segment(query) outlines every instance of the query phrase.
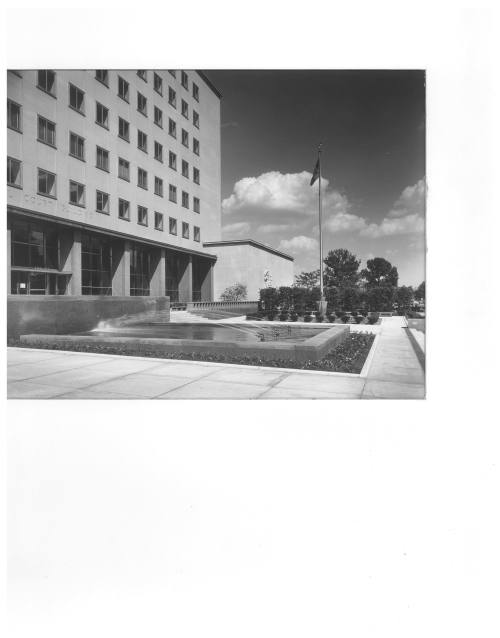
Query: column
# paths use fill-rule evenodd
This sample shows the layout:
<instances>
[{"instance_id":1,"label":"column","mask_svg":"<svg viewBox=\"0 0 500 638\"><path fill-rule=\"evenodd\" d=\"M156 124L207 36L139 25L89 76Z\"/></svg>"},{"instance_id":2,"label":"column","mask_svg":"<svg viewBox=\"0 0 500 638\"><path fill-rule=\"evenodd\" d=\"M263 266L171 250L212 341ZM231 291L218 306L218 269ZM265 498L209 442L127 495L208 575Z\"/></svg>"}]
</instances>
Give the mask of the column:
<instances>
[{"instance_id":1,"label":"column","mask_svg":"<svg viewBox=\"0 0 500 638\"><path fill-rule=\"evenodd\" d=\"M120 240L114 240L112 244L112 296L130 296L130 245L128 241Z\"/></svg>"},{"instance_id":2,"label":"column","mask_svg":"<svg viewBox=\"0 0 500 638\"><path fill-rule=\"evenodd\" d=\"M12 287L11 278L11 233L10 222L8 219L7 224L7 294L11 294L11 285Z\"/></svg>"},{"instance_id":3,"label":"column","mask_svg":"<svg viewBox=\"0 0 500 638\"><path fill-rule=\"evenodd\" d=\"M72 295L82 295L81 256L81 230L68 228L60 231L59 235L60 247L60 266L63 271L67 272L71 272L71 277L67 289L67 294Z\"/></svg>"},{"instance_id":4,"label":"column","mask_svg":"<svg viewBox=\"0 0 500 638\"><path fill-rule=\"evenodd\" d=\"M182 302L192 301L192 255L186 255L186 259L184 271L180 276L179 287L179 301Z\"/></svg>"},{"instance_id":5,"label":"column","mask_svg":"<svg viewBox=\"0 0 500 638\"><path fill-rule=\"evenodd\" d=\"M159 248L154 253L154 261L152 264L152 268L150 290L152 296L166 296L165 265L165 254L166 252L164 248Z\"/></svg>"},{"instance_id":6,"label":"column","mask_svg":"<svg viewBox=\"0 0 500 638\"><path fill-rule=\"evenodd\" d=\"M214 266L213 262L207 260L207 266L204 273L204 277L201 286L201 297L202 301L213 301L213 278Z\"/></svg>"}]
</instances>

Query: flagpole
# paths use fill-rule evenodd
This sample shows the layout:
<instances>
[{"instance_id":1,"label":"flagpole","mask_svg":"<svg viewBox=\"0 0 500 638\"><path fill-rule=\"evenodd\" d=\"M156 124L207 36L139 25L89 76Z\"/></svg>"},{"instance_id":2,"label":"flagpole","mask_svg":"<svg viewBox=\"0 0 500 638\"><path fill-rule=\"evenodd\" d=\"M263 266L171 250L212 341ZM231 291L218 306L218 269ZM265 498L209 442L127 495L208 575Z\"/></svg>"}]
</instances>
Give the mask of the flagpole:
<instances>
[{"instance_id":1,"label":"flagpole","mask_svg":"<svg viewBox=\"0 0 500 638\"><path fill-rule=\"evenodd\" d=\"M320 299L323 303L324 299L323 276L323 251L322 228L322 205L321 182L321 150L322 144L320 144L318 148L319 181L318 198L319 222L319 237L320 259Z\"/></svg>"}]
</instances>

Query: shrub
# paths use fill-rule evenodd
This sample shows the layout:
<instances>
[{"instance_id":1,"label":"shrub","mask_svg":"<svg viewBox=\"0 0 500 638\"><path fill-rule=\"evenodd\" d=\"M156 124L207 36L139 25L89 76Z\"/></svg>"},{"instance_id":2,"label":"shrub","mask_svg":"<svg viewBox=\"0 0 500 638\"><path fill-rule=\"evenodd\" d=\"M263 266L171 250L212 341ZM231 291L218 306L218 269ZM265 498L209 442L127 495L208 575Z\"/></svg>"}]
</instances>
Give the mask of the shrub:
<instances>
[{"instance_id":1,"label":"shrub","mask_svg":"<svg viewBox=\"0 0 500 638\"><path fill-rule=\"evenodd\" d=\"M320 299L320 290L318 286L313 288L305 291L305 305L306 309L313 310L317 310L317 303Z\"/></svg>"},{"instance_id":2,"label":"shrub","mask_svg":"<svg viewBox=\"0 0 500 638\"><path fill-rule=\"evenodd\" d=\"M357 324L359 324L363 321L364 317L362 315L358 315L354 317L354 318Z\"/></svg>"},{"instance_id":3,"label":"shrub","mask_svg":"<svg viewBox=\"0 0 500 638\"><path fill-rule=\"evenodd\" d=\"M319 312L315 312L316 320L318 323L322 323L324 321L324 317Z\"/></svg>"},{"instance_id":4,"label":"shrub","mask_svg":"<svg viewBox=\"0 0 500 638\"><path fill-rule=\"evenodd\" d=\"M299 313L303 313L305 308L305 297L306 289L301 287L292 287L292 302L295 312Z\"/></svg>"},{"instance_id":5,"label":"shrub","mask_svg":"<svg viewBox=\"0 0 500 638\"><path fill-rule=\"evenodd\" d=\"M297 312L293 311L290 314L290 319L292 322L296 322L298 320L298 316Z\"/></svg>"},{"instance_id":6,"label":"shrub","mask_svg":"<svg viewBox=\"0 0 500 638\"><path fill-rule=\"evenodd\" d=\"M309 313L305 313L307 314L304 314L304 322L310 322L312 321L312 317Z\"/></svg>"},{"instance_id":7,"label":"shrub","mask_svg":"<svg viewBox=\"0 0 500 638\"><path fill-rule=\"evenodd\" d=\"M281 286L277 292L277 299L278 305L282 308L286 309L290 309L293 305L293 288L288 286Z\"/></svg>"},{"instance_id":8,"label":"shrub","mask_svg":"<svg viewBox=\"0 0 500 638\"><path fill-rule=\"evenodd\" d=\"M340 317L343 323L348 323L350 318L348 314L347 313L343 313Z\"/></svg>"},{"instance_id":9,"label":"shrub","mask_svg":"<svg viewBox=\"0 0 500 638\"><path fill-rule=\"evenodd\" d=\"M262 309L268 313L276 309L278 305L278 291L274 288L264 288L260 290L260 297L261 305Z\"/></svg>"},{"instance_id":10,"label":"shrub","mask_svg":"<svg viewBox=\"0 0 500 638\"><path fill-rule=\"evenodd\" d=\"M289 315L288 311L282 311L279 315L280 322L281 321L288 321L289 317Z\"/></svg>"},{"instance_id":11,"label":"shrub","mask_svg":"<svg viewBox=\"0 0 500 638\"><path fill-rule=\"evenodd\" d=\"M368 323L371 325L376 324L380 316L378 312L373 312L375 313L371 313L368 317Z\"/></svg>"},{"instance_id":12,"label":"shrub","mask_svg":"<svg viewBox=\"0 0 500 638\"><path fill-rule=\"evenodd\" d=\"M228 287L221 293L220 298L221 301L229 302L244 301L247 297L247 286L241 283L237 283Z\"/></svg>"}]
</instances>

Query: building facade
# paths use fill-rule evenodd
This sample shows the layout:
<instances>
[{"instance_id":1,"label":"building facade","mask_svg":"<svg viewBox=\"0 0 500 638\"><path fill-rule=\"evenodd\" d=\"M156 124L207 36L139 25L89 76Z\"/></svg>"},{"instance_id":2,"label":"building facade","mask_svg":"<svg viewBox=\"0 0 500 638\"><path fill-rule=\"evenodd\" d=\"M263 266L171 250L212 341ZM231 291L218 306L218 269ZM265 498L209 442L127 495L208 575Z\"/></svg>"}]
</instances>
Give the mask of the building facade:
<instances>
[{"instance_id":1,"label":"building facade","mask_svg":"<svg viewBox=\"0 0 500 638\"><path fill-rule=\"evenodd\" d=\"M213 273L216 256L204 248L203 243L221 240L220 95L201 72L174 70L25 70L7 72L7 171L8 291L14 295L30 294L170 296L172 301L210 300L214 297Z\"/></svg>"}]
</instances>

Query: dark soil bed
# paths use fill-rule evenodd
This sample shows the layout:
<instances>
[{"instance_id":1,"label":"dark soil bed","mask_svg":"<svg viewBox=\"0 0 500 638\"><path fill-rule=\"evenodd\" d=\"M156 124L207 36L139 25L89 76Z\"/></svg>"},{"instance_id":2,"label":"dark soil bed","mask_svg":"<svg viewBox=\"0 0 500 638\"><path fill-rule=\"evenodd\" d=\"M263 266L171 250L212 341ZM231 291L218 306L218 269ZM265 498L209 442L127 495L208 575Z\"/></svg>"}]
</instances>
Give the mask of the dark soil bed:
<instances>
[{"instance_id":1,"label":"dark soil bed","mask_svg":"<svg viewBox=\"0 0 500 638\"><path fill-rule=\"evenodd\" d=\"M155 353L146 350L142 353L129 353L125 345L99 345L76 343L70 347L67 342L63 345L55 343L51 344L23 344L18 340L9 339L8 346L22 347L81 352L89 352L101 354L153 357L168 359L216 362L255 366L318 370L359 374L368 355L374 339L374 334L351 333L343 343L333 349L322 359L318 361L297 362L286 360L279 360L265 361L257 357L203 353L175 353L159 356Z\"/></svg>"}]
</instances>

